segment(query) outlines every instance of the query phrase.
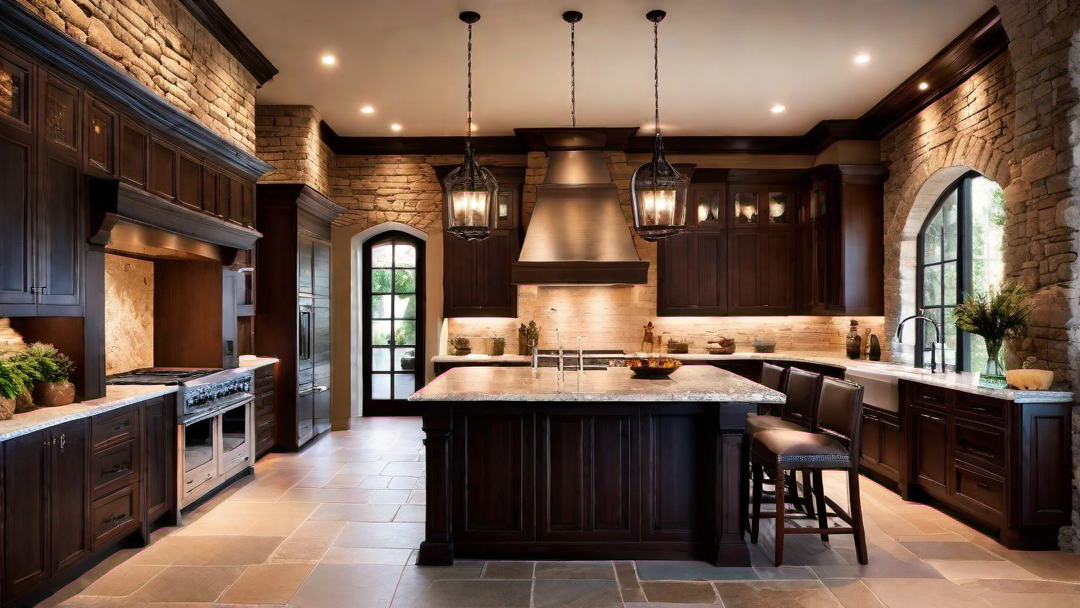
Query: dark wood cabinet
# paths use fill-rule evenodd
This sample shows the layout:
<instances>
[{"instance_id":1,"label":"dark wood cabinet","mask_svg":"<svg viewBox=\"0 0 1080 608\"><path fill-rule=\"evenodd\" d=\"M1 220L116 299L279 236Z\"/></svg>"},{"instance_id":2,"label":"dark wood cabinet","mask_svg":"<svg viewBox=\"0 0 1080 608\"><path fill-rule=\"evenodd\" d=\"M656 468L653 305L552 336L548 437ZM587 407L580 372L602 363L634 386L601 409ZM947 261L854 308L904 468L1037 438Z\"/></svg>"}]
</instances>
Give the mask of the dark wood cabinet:
<instances>
[{"instance_id":1,"label":"dark wood cabinet","mask_svg":"<svg viewBox=\"0 0 1080 608\"><path fill-rule=\"evenodd\" d=\"M116 172L116 164L118 116L117 112L105 104L86 94L86 126L85 169L87 173L105 177L113 177Z\"/></svg>"},{"instance_id":2,"label":"dark wood cabinet","mask_svg":"<svg viewBox=\"0 0 1080 608\"><path fill-rule=\"evenodd\" d=\"M145 501L145 515L143 519L148 526L168 515L165 524L175 524L177 463L175 395L168 395L145 402L143 406L143 436L145 459L142 479Z\"/></svg>"},{"instance_id":3,"label":"dark wood cabinet","mask_svg":"<svg viewBox=\"0 0 1080 608\"><path fill-rule=\"evenodd\" d=\"M274 447L276 439L274 376L275 365L259 367L254 372L255 418L255 445L256 458L263 456Z\"/></svg>"},{"instance_id":4,"label":"dark wood cabinet","mask_svg":"<svg viewBox=\"0 0 1080 608\"><path fill-rule=\"evenodd\" d=\"M255 251L255 276L274 277L272 281L261 280L256 283L255 314L255 351L279 358L275 378L275 410L272 425L276 432L275 446L294 451L329 429L331 424L331 374L330 327L331 265L330 224L344 209L309 187L295 184L265 184L258 187L258 230L264 234ZM260 436L267 435L267 428L263 426Z\"/></svg>"},{"instance_id":5,"label":"dark wood cabinet","mask_svg":"<svg viewBox=\"0 0 1080 608\"><path fill-rule=\"evenodd\" d=\"M728 270L731 284L729 313L733 315L788 314L794 312L795 276L793 269L795 252L792 243L798 191L790 184L730 183L728 215L731 222Z\"/></svg>"},{"instance_id":6,"label":"dark wood cabinet","mask_svg":"<svg viewBox=\"0 0 1080 608\"><path fill-rule=\"evenodd\" d=\"M691 187L689 212L695 225L684 233L662 240L658 247L658 292L657 313L661 316L716 316L728 314L728 232L725 212L726 189L723 184L696 184Z\"/></svg>"},{"instance_id":7,"label":"dark wood cabinet","mask_svg":"<svg viewBox=\"0 0 1080 608\"><path fill-rule=\"evenodd\" d=\"M517 317L517 286L511 283L511 264L517 260L521 243L519 224L521 193L525 169L493 167L498 183L498 225L490 237L482 241L467 241L447 232L443 234L444 246L443 313L445 317ZM440 180L454 167L438 166L434 168Z\"/></svg>"},{"instance_id":8,"label":"dark wood cabinet","mask_svg":"<svg viewBox=\"0 0 1080 608\"><path fill-rule=\"evenodd\" d=\"M88 420L83 419L25 435L4 443L4 574L6 599L11 600L24 595L57 574L67 569L89 553L91 548L88 525L89 492L88 483Z\"/></svg>"},{"instance_id":9,"label":"dark wood cabinet","mask_svg":"<svg viewBox=\"0 0 1080 608\"><path fill-rule=\"evenodd\" d=\"M1069 524L1071 510L1070 487L1070 429L1071 403L1021 403L900 380L902 408L906 408L906 450L901 469L901 494L908 498L920 498L949 507L952 511L996 533L1001 543L1011 549L1048 549L1056 547L1058 527Z\"/></svg>"},{"instance_id":10,"label":"dark wood cabinet","mask_svg":"<svg viewBox=\"0 0 1080 608\"><path fill-rule=\"evenodd\" d=\"M884 410L864 404L863 414L861 466L864 473L869 473L882 482L898 487L905 457L904 435L901 416L897 413Z\"/></svg>"}]
</instances>

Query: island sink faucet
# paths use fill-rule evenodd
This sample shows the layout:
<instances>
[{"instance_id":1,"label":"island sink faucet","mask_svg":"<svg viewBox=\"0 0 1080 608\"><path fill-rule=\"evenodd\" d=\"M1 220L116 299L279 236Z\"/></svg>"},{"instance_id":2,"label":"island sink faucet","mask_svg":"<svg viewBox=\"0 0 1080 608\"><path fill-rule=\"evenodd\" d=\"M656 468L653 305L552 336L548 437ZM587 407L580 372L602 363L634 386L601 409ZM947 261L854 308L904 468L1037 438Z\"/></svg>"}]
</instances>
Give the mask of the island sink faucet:
<instances>
[{"instance_id":1,"label":"island sink faucet","mask_svg":"<svg viewBox=\"0 0 1080 608\"><path fill-rule=\"evenodd\" d=\"M945 372L945 344L940 327L935 320L926 316L920 310L920 314L912 315L900 321L898 325L896 337L898 342L902 342L902 334L904 325L907 321L914 320L921 320L930 322L933 326L935 330L935 341L931 342L930 346L931 356L931 365L930 369L932 373L936 373L936 348L939 343L942 349L942 372Z\"/></svg>"}]
</instances>

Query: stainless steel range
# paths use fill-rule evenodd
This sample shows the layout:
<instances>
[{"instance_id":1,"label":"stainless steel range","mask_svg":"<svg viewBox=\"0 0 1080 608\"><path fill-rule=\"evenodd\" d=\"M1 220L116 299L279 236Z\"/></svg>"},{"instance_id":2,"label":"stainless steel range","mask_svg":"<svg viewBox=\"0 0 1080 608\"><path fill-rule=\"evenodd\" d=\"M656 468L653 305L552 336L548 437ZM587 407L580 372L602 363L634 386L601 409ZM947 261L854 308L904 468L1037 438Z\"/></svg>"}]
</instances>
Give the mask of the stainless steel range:
<instances>
[{"instance_id":1,"label":"stainless steel range","mask_svg":"<svg viewBox=\"0 0 1080 608\"><path fill-rule=\"evenodd\" d=\"M178 495L181 508L187 507L239 474L249 471L254 460L254 415L253 374L251 370L179 369L149 368L108 377L108 384L177 385L178 445Z\"/></svg>"}]
</instances>

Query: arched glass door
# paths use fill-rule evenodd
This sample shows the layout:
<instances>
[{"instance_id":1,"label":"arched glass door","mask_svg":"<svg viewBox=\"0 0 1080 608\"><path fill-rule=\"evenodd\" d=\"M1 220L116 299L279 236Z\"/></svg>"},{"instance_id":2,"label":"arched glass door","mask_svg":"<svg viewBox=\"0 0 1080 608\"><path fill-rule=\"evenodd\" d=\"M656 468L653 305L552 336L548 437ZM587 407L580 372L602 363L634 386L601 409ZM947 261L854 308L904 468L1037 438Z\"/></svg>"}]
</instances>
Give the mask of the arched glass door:
<instances>
[{"instance_id":1,"label":"arched glass door","mask_svg":"<svg viewBox=\"0 0 1080 608\"><path fill-rule=\"evenodd\" d=\"M424 359L423 355L424 243L412 236L396 231L376 237L365 245L363 258L364 268L363 297L364 327L363 331L364 415L412 415L416 408L410 407L407 398L423 384Z\"/></svg>"}]
</instances>

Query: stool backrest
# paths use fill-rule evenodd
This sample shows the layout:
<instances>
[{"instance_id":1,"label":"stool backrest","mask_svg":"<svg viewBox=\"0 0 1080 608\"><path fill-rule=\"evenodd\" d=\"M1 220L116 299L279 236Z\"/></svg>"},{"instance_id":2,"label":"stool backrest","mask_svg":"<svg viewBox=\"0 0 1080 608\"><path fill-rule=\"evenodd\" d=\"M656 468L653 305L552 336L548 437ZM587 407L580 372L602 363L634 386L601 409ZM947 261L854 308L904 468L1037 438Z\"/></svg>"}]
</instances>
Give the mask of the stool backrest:
<instances>
[{"instance_id":1,"label":"stool backrest","mask_svg":"<svg viewBox=\"0 0 1080 608\"><path fill-rule=\"evenodd\" d=\"M816 417L817 406L822 378L820 374L793 367L788 370L784 391L787 397L782 416L782 419L812 428Z\"/></svg>"},{"instance_id":2,"label":"stool backrest","mask_svg":"<svg viewBox=\"0 0 1080 608\"><path fill-rule=\"evenodd\" d=\"M825 378L821 387L815 429L839 440L848 447L852 454L858 454L861 431L863 402L863 386L852 382L831 378ZM859 462L856 457L852 462Z\"/></svg>"},{"instance_id":3,"label":"stool backrest","mask_svg":"<svg viewBox=\"0 0 1080 608\"><path fill-rule=\"evenodd\" d=\"M766 362L762 366L760 379L760 383L768 388L778 391L782 391L783 389L787 368L780 367Z\"/></svg>"}]
</instances>

